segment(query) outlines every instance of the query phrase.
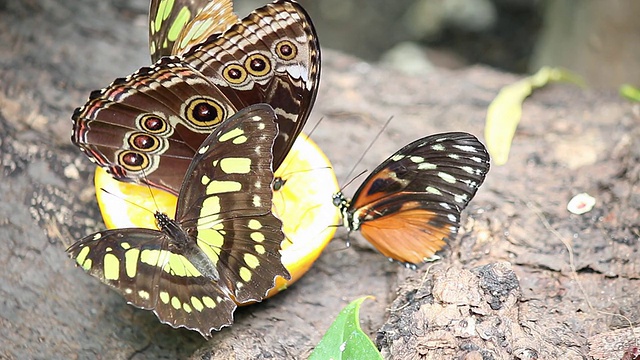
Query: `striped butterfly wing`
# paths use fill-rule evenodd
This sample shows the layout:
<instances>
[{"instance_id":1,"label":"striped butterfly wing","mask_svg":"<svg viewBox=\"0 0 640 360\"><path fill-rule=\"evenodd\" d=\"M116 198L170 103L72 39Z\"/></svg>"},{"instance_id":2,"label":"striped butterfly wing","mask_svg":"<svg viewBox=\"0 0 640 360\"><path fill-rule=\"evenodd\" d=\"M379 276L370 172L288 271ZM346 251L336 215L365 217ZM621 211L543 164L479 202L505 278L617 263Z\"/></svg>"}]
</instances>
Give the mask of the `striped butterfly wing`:
<instances>
[{"instance_id":1,"label":"striped butterfly wing","mask_svg":"<svg viewBox=\"0 0 640 360\"><path fill-rule=\"evenodd\" d=\"M231 0L152 0L150 5L149 20L149 41L151 58L154 63L164 56L182 54L192 46L204 41L212 34L221 33L229 27L240 21L233 11L233 4Z\"/></svg>"},{"instance_id":2,"label":"striped butterfly wing","mask_svg":"<svg viewBox=\"0 0 640 360\"><path fill-rule=\"evenodd\" d=\"M349 230L360 230L364 237L387 257L408 264L417 264L428 259L444 246L446 239L452 239L458 231L461 211L465 208L483 182L489 169L489 156L483 144L471 134L460 132L453 132L433 135L415 141L402 148L377 167L358 189L350 204L343 199L340 205Z\"/></svg>"},{"instance_id":3,"label":"striped butterfly wing","mask_svg":"<svg viewBox=\"0 0 640 360\"><path fill-rule=\"evenodd\" d=\"M244 109L226 121L207 138L193 159L179 195L175 221L158 212L156 217L160 231L135 228L103 231L82 239L67 249L73 259L89 273L117 290L133 305L154 311L162 323L198 331L205 337L210 336L210 332L232 324L235 298L238 302L260 301L273 286L277 276L289 279L289 274L281 262L280 245L284 238L280 221L270 212L271 200L270 184L273 178L271 150L277 133L274 110L264 103Z\"/></svg>"},{"instance_id":4,"label":"striped butterfly wing","mask_svg":"<svg viewBox=\"0 0 640 360\"><path fill-rule=\"evenodd\" d=\"M273 109L265 104L251 106L243 110L245 119L242 128L236 125L242 118L230 119L214 132L220 141L203 151L197 153L188 171L178 200L176 219L197 241L198 247L211 258L215 259L221 280L233 293L236 300L241 303L261 300L274 285L275 276L280 276L288 280L290 276L281 261L280 248L283 237L281 221L271 213L273 172L271 151L277 131Z\"/></svg>"},{"instance_id":5,"label":"striped butterfly wing","mask_svg":"<svg viewBox=\"0 0 640 360\"><path fill-rule=\"evenodd\" d=\"M184 57L185 61L211 79L212 83L222 85L221 90L239 107L261 102L270 104L276 112L279 134L274 147L274 168L278 169L304 126L315 101L320 74L320 49L316 33L310 18L304 9L295 2L287 0L276 0L275 2L251 13L239 23L233 26L220 36L213 36L204 43L194 47Z\"/></svg>"},{"instance_id":6,"label":"striped butterfly wing","mask_svg":"<svg viewBox=\"0 0 640 360\"><path fill-rule=\"evenodd\" d=\"M183 56L165 57L152 66L143 68L132 75L115 81L107 88L92 93L87 103L74 111L72 142L78 146L95 162L121 181L145 183L177 194L191 158L204 139L214 128L238 109L257 103L268 103L276 110L279 134L274 147L274 168L279 167L305 122L315 98L319 73L319 48L313 27L304 10L294 3L280 1L256 10L241 22L233 26L221 35L213 35Z\"/></svg>"}]
</instances>

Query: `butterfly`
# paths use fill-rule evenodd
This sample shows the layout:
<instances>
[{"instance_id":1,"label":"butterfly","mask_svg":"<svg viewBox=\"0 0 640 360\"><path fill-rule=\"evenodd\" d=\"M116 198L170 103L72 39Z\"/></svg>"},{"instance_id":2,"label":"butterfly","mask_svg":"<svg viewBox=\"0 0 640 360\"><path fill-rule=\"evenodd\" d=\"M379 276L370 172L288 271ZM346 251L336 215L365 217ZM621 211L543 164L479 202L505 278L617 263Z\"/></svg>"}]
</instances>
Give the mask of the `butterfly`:
<instances>
[{"instance_id":1,"label":"butterfly","mask_svg":"<svg viewBox=\"0 0 640 360\"><path fill-rule=\"evenodd\" d=\"M180 55L163 57L173 37L161 22L157 32L152 33L152 41L158 49L153 56L160 58L154 65L142 68L128 77L117 79L107 88L93 92L84 106L76 109L72 117L73 123L72 142L78 146L95 162L106 169L115 178L122 181L144 183L177 195L184 175L198 147L211 131L239 109L258 103L268 103L274 108L279 131L273 150L274 170L280 166L308 118L316 96L320 70L320 50L316 33L309 17L302 7L289 0L279 0L256 10L221 33L214 33L201 43L192 43L200 37L188 35L184 54L175 48L183 42L179 38L171 46ZM175 26L190 34L204 10L200 10L184 27ZM159 5L155 11L152 3L152 30L156 31L157 14L164 13ZM223 27L233 22L233 18L222 16ZM163 24L176 24L177 20Z\"/></svg>"},{"instance_id":2,"label":"butterfly","mask_svg":"<svg viewBox=\"0 0 640 360\"><path fill-rule=\"evenodd\" d=\"M79 266L122 294L130 304L143 309L152 310L162 323L198 331L206 338L211 332L232 324L236 303L260 301L273 286L277 275L290 280L290 275L281 262L280 247L284 237L281 221L271 213L273 175L271 150L277 133L274 110L267 104L258 104L243 109L217 127L196 152L186 173L179 195L175 218L171 219L166 214L157 212L155 216L159 230L132 228L101 231L77 241L67 251Z\"/></svg>"},{"instance_id":3,"label":"butterfly","mask_svg":"<svg viewBox=\"0 0 640 360\"><path fill-rule=\"evenodd\" d=\"M489 169L489 156L483 144L473 135L462 132L449 132L424 137L405 146L381 163L364 181L350 201L340 192L333 195L333 204L338 207L346 227L350 232L359 230L366 239L385 256L411 267L427 260L445 246L445 239L452 239L458 231L461 211L465 208L483 182Z\"/></svg>"}]
</instances>

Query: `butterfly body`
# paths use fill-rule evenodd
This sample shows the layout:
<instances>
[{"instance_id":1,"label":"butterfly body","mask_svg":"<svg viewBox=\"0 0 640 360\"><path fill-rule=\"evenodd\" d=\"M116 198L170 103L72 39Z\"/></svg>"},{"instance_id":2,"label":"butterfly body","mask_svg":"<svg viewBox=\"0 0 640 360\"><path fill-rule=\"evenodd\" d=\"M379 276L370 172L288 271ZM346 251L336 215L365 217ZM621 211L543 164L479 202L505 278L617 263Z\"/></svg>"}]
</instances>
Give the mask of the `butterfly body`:
<instances>
[{"instance_id":1,"label":"butterfly body","mask_svg":"<svg viewBox=\"0 0 640 360\"><path fill-rule=\"evenodd\" d=\"M272 287L277 276L289 279L290 275L281 263L280 246L284 238L281 221L271 213L273 172L271 151L277 132L274 110L264 103L241 110L214 130L196 152L183 180L174 219L162 213L156 212L157 230L137 228L107 230L85 237L71 246L68 251L79 266L119 292L133 305L145 309L153 310L161 322L198 331L204 336L231 324L236 304L262 300Z\"/></svg>"},{"instance_id":2,"label":"butterfly body","mask_svg":"<svg viewBox=\"0 0 640 360\"><path fill-rule=\"evenodd\" d=\"M157 226L163 234L167 242L167 249L172 253L181 255L186 257L201 275L207 278L211 281L219 282L220 276L216 268L204 252L198 248L197 239L185 229L177 222L164 213L156 212L155 217L157 221Z\"/></svg>"},{"instance_id":3,"label":"butterfly body","mask_svg":"<svg viewBox=\"0 0 640 360\"><path fill-rule=\"evenodd\" d=\"M410 265L415 265L427 260L445 245L445 240L453 238L458 230L461 212L472 198L483 181L489 169L489 156L484 147L472 134L453 132L433 135L417 140L399 150L373 170L350 201L340 192L333 195L333 204L338 207L343 217L344 225L349 231L358 231L383 254L391 259Z\"/></svg>"}]
</instances>

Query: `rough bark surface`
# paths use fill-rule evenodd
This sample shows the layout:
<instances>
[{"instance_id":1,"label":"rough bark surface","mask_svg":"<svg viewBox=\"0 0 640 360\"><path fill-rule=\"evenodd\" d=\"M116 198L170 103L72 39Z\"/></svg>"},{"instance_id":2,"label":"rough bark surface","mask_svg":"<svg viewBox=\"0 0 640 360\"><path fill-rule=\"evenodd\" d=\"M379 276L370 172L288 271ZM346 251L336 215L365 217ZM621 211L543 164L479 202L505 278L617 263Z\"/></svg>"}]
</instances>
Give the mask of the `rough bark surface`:
<instances>
[{"instance_id":1,"label":"rough bark surface","mask_svg":"<svg viewBox=\"0 0 640 360\"><path fill-rule=\"evenodd\" d=\"M355 235L353 248L345 249L342 241L334 241L304 278L285 292L261 304L238 309L234 326L215 335L209 343L193 332L172 329L159 323L153 314L127 306L120 296L75 267L64 251L69 244L102 226L95 202L89 161L69 142L70 116L74 108L82 104L90 92L149 63L146 38L146 1L116 2L34 0L0 3L0 145L2 173L0 184L0 299L0 358L107 358L111 359L182 358L306 358L339 311L351 300L370 293L377 300L365 302L361 313L363 328L375 338L385 356L398 359L463 358L527 359L570 358L619 359L638 345L640 266L638 247L640 229L640 107L621 101L615 93L584 91L568 86L555 86L538 92L527 101L508 165L491 169L487 181L465 214L462 233L441 255L443 260L413 272L389 263ZM486 108L501 87L518 79L514 76L479 67L453 72L437 72L427 77L407 77L325 50L320 93L310 123L324 119L312 136L329 156L342 183L359 155L390 116L395 118L357 169L370 169L407 142L434 132L461 130L481 135ZM581 216L569 214L565 208L570 197L586 191L599 201L593 211Z\"/></svg>"}]
</instances>

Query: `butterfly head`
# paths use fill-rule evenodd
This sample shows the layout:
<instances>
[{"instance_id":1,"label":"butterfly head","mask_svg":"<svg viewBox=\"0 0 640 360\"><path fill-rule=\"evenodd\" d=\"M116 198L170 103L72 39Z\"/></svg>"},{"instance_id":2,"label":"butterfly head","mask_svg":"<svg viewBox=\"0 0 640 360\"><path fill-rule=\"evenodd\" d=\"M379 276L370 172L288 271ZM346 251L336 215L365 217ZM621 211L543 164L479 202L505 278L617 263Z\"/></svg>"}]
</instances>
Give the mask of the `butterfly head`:
<instances>
[{"instance_id":1,"label":"butterfly head","mask_svg":"<svg viewBox=\"0 0 640 360\"><path fill-rule=\"evenodd\" d=\"M353 212L350 211L351 202L349 198L348 200L340 190L332 196L333 205L337 207L343 219L343 226L347 228L350 231L356 231L359 229L360 225L359 221L353 217Z\"/></svg>"}]
</instances>

